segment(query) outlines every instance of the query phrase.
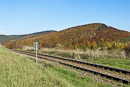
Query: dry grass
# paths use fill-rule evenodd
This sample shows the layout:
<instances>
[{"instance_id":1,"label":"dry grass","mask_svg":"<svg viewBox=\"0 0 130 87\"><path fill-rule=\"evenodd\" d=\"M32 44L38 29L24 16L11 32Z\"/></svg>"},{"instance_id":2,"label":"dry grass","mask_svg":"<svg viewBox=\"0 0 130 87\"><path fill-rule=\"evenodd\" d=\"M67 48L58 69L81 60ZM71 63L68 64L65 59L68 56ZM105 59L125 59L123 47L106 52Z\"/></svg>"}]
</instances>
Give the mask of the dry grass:
<instances>
[{"instance_id":1,"label":"dry grass","mask_svg":"<svg viewBox=\"0 0 130 87\"><path fill-rule=\"evenodd\" d=\"M22 46L22 49L25 50L34 50L34 47L30 46Z\"/></svg>"},{"instance_id":2,"label":"dry grass","mask_svg":"<svg viewBox=\"0 0 130 87\"><path fill-rule=\"evenodd\" d=\"M63 50L59 49L53 49L55 48L51 49L47 48L43 48L39 51L42 52L55 55L66 57L77 59L82 59L97 58L104 57L119 58L125 58L126 56L125 51L123 51L123 50L118 52L112 51L105 51L93 50L89 50L89 49L85 51L81 50L65 50L61 49Z\"/></svg>"}]
</instances>

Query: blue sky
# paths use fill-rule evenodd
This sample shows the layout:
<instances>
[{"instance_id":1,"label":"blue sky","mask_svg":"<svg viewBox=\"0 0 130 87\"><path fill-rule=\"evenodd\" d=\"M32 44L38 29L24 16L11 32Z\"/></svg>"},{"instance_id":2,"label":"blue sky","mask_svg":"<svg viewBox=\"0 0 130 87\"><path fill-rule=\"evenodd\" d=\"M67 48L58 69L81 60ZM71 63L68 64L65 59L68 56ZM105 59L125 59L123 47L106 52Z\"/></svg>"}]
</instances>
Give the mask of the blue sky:
<instances>
[{"instance_id":1,"label":"blue sky","mask_svg":"<svg viewBox=\"0 0 130 87\"><path fill-rule=\"evenodd\" d=\"M24 34L31 33L48 30L57 30L57 31L65 29L71 27L75 26L80 25L91 23L104 23L110 26L112 26L122 30L130 31L130 0L0 0L0 34L9 34L7 35L16 34Z\"/></svg>"}]
</instances>

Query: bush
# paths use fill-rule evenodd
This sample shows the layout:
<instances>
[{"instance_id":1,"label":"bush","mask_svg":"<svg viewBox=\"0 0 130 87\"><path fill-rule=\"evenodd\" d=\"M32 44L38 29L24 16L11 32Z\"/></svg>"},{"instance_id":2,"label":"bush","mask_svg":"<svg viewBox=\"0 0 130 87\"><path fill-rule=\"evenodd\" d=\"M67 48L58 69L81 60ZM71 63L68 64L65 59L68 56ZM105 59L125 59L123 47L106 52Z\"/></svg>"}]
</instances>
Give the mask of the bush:
<instances>
[{"instance_id":1,"label":"bush","mask_svg":"<svg viewBox=\"0 0 130 87\"><path fill-rule=\"evenodd\" d=\"M126 51L122 50L118 52L119 58L125 58L126 56L125 52Z\"/></svg>"},{"instance_id":2,"label":"bush","mask_svg":"<svg viewBox=\"0 0 130 87\"><path fill-rule=\"evenodd\" d=\"M57 54L60 56L69 58L73 58L73 54L65 52L58 52Z\"/></svg>"},{"instance_id":3,"label":"bush","mask_svg":"<svg viewBox=\"0 0 130 87\"><path fill-rule=\"evenodd\" d=\"M115 58L126 58L126 54L124 50L117 51L115 50L111 50L109 51L108 52L106 56L108 57Z\"/></svg>"},{"instance_id":4,"label":"bush","mask_svg":"<svg viewBox=\"0 0 130 87\"><path fill-rule=\"evenodd\" d=\"M124 49L126 53L126 56L129 57L130 57L130 43L128 43L126 47Z\"/></svg>"}]
</instances>

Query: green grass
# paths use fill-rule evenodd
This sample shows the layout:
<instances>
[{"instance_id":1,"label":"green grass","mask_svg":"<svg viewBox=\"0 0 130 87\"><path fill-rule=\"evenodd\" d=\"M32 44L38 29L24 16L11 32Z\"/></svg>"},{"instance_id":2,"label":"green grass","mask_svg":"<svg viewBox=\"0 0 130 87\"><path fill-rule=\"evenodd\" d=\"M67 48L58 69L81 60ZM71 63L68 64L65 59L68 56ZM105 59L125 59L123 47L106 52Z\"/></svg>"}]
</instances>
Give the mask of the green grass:
<instances>
[{"instance_id":1,"label":"green grass","mask_svg":"<svg viewBox=\"0 0 130 87\"><path fill-rule=\"evenodd\" d=\"M78 74L77 74L74 72L63 69L60 67L50 64L45 63L43 64L36 64L33 60L29 59L29 57L24 56L16 54L9 50L0 46L0 87L111 87L111 85L104 84L96 81L90 77L81 76Z\"/></svg>"},{"instance_id":2,"label":"green grass","mask_svg":"<svg viewBox=\"0 0 130 87\"><path fill-rule=\"evenodd\" d=\"M89 62L103 65L108 66L109 66L122 69L130 70L130 59L128 58L124 59L118 58L113 58L107 57L104 57L100 58L95 58L86 60L86 62Z\"/></svg>"}]
</instances>

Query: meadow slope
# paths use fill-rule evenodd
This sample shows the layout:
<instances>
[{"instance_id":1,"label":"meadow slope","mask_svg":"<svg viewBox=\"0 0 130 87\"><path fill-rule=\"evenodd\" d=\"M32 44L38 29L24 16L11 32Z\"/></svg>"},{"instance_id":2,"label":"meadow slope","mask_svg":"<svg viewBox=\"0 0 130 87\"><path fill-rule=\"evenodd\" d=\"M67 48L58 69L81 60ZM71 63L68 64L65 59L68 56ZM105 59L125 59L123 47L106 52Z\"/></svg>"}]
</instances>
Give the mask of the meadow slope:
<instances>
[{"instance_id":1,"label":"meadow slope","mask_svg":"<svg viewBox=\"0 0 130 87\"><path fill-rule=\"evenodd\" d=\"M51 64L47 64L45 61L41 66L41 64L37 64L27 56L20 55L13 52L7 49L0 46L0 81L0 87L111 87L111 85L107 85L102 83L100 83L89 77L87 77L81 76L71 71L65 70L61 68Z\"/></svg>"}]
</instances>

